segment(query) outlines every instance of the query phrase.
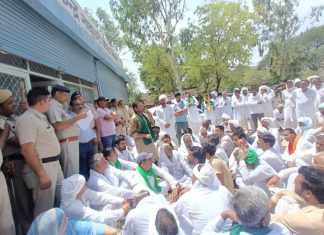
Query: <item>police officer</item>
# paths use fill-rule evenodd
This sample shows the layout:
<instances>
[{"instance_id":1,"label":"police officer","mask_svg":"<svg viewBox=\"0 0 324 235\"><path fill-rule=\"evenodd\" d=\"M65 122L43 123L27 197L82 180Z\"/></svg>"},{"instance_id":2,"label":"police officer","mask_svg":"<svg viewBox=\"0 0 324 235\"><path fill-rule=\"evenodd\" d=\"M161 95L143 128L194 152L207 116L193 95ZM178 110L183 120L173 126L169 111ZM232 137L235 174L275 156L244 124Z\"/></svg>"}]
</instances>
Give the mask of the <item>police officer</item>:
<instances>
[{"instance_id":1,"label":"police officer","mask_svg":"<svg viewBox=\"0 0 324 235\"><path fill-rule=\"evenodd\" d=\"M79 174L79 138L80 130L76 123L78 121L87 117L87 114L84 112L79 114L72 118L63 108L63 104L68 100L69 96L70 90L64 86L58 85L52 88L51 94L52 98L50 102L50 107L47 114L50 122L54 127L61 146L61 153L60 160L62 165L64 176L68 177L74 174Z\"/></svg>"},{"instance_id":2,"label":"police officer","mask_svg":"<svg viewBox=\"0 0 324 235\"><path fill-rule=\"evenodd\" d=\"M7 181L11 182L8 187L10 194L11 200L14 204L13 207L15 212L14 214L15 218L17 229L17 234L21 232L25 234L29 228L30 224L32 223L33 217L31 211L33 207L31 193L28 189L22 177L22 172L25 162L23 157L20 152L20 148L19 144L18 139L15 133L16 119L15 114L17 110L17 106L15 102L11 90L4 89L0 91L0 118L10 125L10 132L5 145L2 151L4 159L6 169L5 174ZM22 227L23 231L20 230Z\"/></svg>"},{"instance_id":3,"label":"police officer","mask_svg":"<svg viewBox=\"0 0 324 235\"><path fill-rule=\"evenodd\" d=\"M15 235L15 228L12 214L10 200L9 198L7 186L5 178L1 170L0 171L0 234L13 235ZM2 119L0 119L0 165L2 165L3 158L1 149L2 150L10 132L10 125L7 123ZM0 101L2 101L1 98L0 96Z\"/></svg>"},{"instance_id":4,"label":"police officer","mask_svg":"<svg viewBox=\"0 0 324 235\"><path fill-rule=\"evenodd\" d=\"M34 217L47 210L52 208L54 204L55 195L60 202L60 194L61 182L63 179L63 175L61 167L59 163L60 146L53 127L48 121L44 113L48 111L50 105L49 96L49 92L43 88L33 88L28 92L27 97L28 104L30 108L21 115L16 124L16 132L21 148L21 152L25 159L26 163L23 169L23 177L28 188L32 190L34 205Z\"/></svg>"}]
</instances>

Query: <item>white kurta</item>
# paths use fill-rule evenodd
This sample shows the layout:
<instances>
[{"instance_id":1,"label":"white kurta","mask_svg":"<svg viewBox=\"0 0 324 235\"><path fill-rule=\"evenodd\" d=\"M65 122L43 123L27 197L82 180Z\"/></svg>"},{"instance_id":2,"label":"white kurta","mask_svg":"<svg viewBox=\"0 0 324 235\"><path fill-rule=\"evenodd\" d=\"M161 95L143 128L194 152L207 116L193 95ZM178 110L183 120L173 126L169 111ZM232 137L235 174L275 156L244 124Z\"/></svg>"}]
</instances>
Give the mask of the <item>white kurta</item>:
<instances>
[{"instance_id":1,"label":"white kurta","mask_svg":"<svg viewBox=\"0 0 324 235\"><path fill-rule=\"evenodd\" d=\"M210 220L220 215L223 211L231 209L231 203L230 203L232 196L228 189L221 185L211 186L209 187L202 184L197 180L190 191L186 193L174 204L176 213L179 219L181 227L185 229L185 223L189 221L192 227L192 234L195 235L201 234L201 232ZM189 235L188 231L184 231Z\"/></svg>"},{"instance_id":2,"label":"white kurta","mask_svg":"<svg viewBox=\"0 0 324 235\"><path fill-rule=\"evenodd\" d=\"M251 110L251 114L260 114L264 113L264 110L262 104L258 103L261 101L262 102L261 98L258 92L255 96L252 94L249 96L248 101L250 105ZM257 128L256 126L255 128Z\"/></svg>"},{"instance_id":3,"label":"white kurta","mask_svg":"<svg viewBox=\"0 0 324 235\"><path fill-rule=\"evenodd\" d=\"M233 110L233 116L234 120L237 120L240 124L244 122L243 120L244 116L244 102L242 96L240 95L238 99L234 94L232 97L232 103L231 103Z\"/></svg>"},{"instance_id":4,"label":"white kurta","mask_svg":"<svg viewBox=\"0 0 324 235\"><path fill-rule=\"evenodd\" d=\"M159 106L156 111L156 119L157 123L156 124L160 127L160 131L164 131L168 133L170 136L173 142L174 142L177 144L178 144L178 140L176 136L175 121L174 109L170 106L168 105L165 107ZM169 127L165 127L166 124L170 124L170 126Z\"/></svg>"},{"instance_id":5,"label":"white kurta","mask_svg":"<svg viewBox=\"0 0 324 235\"><path fill-rule=\"evenodd\" d=\"M226 114L232 118L232 114L231 99L228 97L225 98L225 100L222 96L219 100L219 108L221 109L221 113L224 114Z\"/></svg>"},{"instance_id":6,"label":"white kurta","mask_svg":"<svg viewBox=\"0 0 324 235\"><path fill-rule=\"evenodd\" d=\"M166 200L163 195L153 195L155 196L150 196L145 198L140 201L136 208L130 211L126 218L125 224L124 224L122 233L124 234L122 235L151 235L149 231L150 223L153 211L164 206L169 206L169 204ZM184 233L181 233L181 228L179 228L179 235Z\"/></svg>"},{"instance_id":7,"label":"white kurta","mask_svg":"<svg viewBox=\"0 0 324 235\"><path fill-rule=\"evenodd\" d=\"M270 91L261 95L262 105L264 112L264 116L267 117L273 117L273 104L272 104L274 97L274 93Z\"/></svg>"},{"instance_id":8,"label":"white kurta","mask_svg":"<svg viewBox=\"0 0 324 235\"><path fill-rule=\"evenodd\" d=\"M136 162L135 157L133 154L126 149L127 150L119 151L116 147L115 150L118 156L118 158L123 160L132 162Z\"/></svg>"},{"instance_id":9,"label":"white kurta","mask_svg":"<svg viewBox=\"0 0 324 235\"><path fill-rule=\"evenodd\" d=\"M136 195L132 191L132 190L121 187L120 188L122 180L123 181L127 182L131 185L132 185L131 181L131 177L125 172L112 167L109 169L107 169L104 175L97 172L91 169L90 172L90 176L87 184L88 188L98 192L102 192L116 196L124 198L132 198ZM104 176L107 175L108 177Z\"/></svg>"},{"instance_id":10,"label":"white kurta","mask_svg":"<svg viewBox=\"0 0 324 235\"><path fill-rule=\"evenodd\" d=\"M273 148L269 148L260 155L260 159L264 160L267 163L277 172L278 172L286 167L286 166L283 159L282 160L282 156L276 152Z\"/></svg>"},{"instance_id":11,"label":"white kurta","mask_svg":"<svg viewBox=\"0 0 324 235\"><path fill-rule=\"evenodd\" d=\"M121 207L124 199L119 197L115 197L101 192L96 192L92 190L88 189L85 193L85 197L81 200L75 199L66 200L62 200L60 207L65 213L68 218L72 220L83 220L95 222L104 223L112 226L116 226L116 221L124 217L124 212L122 208L114 210L111 208ZM95 208L102 208L100 209L93 209Z\"/></svg>"},{"instance_id":12,"label":"white kurta","mask_svg":"<svg viewBox=\"0 0 324 235\"><path fill-rule=\"evenodd\" d=\"M234 143L231 138L230 136L226 135L224 135L224 136L220 138L220 141L219 146L226 152L227 156L230 156L232 153L235 147Z\"/></svg>"},{"instance_id":13,"label":"white kurta","mask_svg":"<svg viewBox=\"0 0 324 235\"><path fill-rule=\"evenodd\" d=\"M159 186L162 188L162 192L165 196L167 193L170 188L170 186L173 190L178 183L179 183L174 177L164 170L157 166L153 164L152 168L154 169L156 176L160 177L163 181L159 183ZM150 193L151 195L155 195L156 193L149 188L146 183L144 178L139 174L137 170L136 171L134 176L134 180L135 184L141 184L145 186ZM152 176L148 176L148 179L152 187L154 187L154 182L155 184L154 177Z\"/></svg>"},{"instance_id":14,"label":"white kurta","mask_svg":"<svg viewBox=\"0 0 324 235\"><path fill-rule=\"evenodd\" d=\"M170 174L179 182L182 187L186 187L191 185L191 179L192 171L189 165L188 164L178 152L179 151L173 150L173 156L170 158L167 157L165 153L164 154L162 149L162 152L160 156L161 168Z\"/></svg>"},{"instance_id":15,"label":"white kurta","mask_svg":"<svg viewBox=\"0 0 324 235\"><path fill-rule=\"evenodd\" d=\"M312 119L312 120L314 124L316 110L315 112L316 93L313 89L308 89L304 92L299 88L295 90L294 91L292 95L292 101L294 105L295 103L296 109L296 114L297 118L304 117L308 117Z\"/></svg>"},{"instance_id":16,"label":"white kurta","mask_svg":"<svg viewBox=\"0 0 324 235\"><path fill-rule=\"evenodd\" d=\"M282 91L282 97L284 104L284 110L285 126L288 125L287 127L289 127L289 124L293 122L296 122L297 118L296 119L296 114L295 105L292 100L292 96L294 89L288 90L287 89Z\"/></svg>"},{"instance_id":17,"label":"white kurta","mask_svg":"<svg viewBox=\"0 0 324 235\"><path fill-rule=\"evenodd\" d=\"M259 164L255 169L251 170L248 169L246 164L244 160L241 160L237 169L238 173L236 178L236 182L239 187L240 188L251 185L257 186L261 188L270 196L270 192L267 186L267 182L272 176L276 175L276 171L269 165L265 162L261 160Z\"/></svg>"},{"instance_id":18,"label":"white kurta","mask_svg":"<svg viewBox=\"0 0 324 235\"><path fill-rule=\"evenodd\" d=\"M284 111L280 112L279 111L278 109L275 109L273 112L276 124L277 129L278 128L280 127L284 128L284 122L285 118L284 115Z\"/></svg>"},{"instance_id":19,"label":"white kurta","mask_svg":"<svg viewBox=\"0 0 324 235\"><path fill-rule=\"evenodd\" d=\"M213 123L217 125L221 123L222 117L222 111L219 105L220 103L220 98L218 97L213 99L211 100L213 100L215 105L214 114L214 121L215 119L216 123Z\"/></svg>"}]
</instances>

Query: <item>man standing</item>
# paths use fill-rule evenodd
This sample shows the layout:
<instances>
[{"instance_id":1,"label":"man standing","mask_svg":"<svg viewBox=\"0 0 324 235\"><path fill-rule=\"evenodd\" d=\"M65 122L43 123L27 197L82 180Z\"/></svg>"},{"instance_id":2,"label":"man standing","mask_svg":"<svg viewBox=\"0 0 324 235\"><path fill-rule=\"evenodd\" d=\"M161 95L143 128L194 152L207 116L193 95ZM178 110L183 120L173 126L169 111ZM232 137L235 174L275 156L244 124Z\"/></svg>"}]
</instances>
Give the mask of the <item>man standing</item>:
<instances>
[{"instance_id":1,"label":"man standing","mask_svg":"<svg viewBox=\"0 0 324 235\"><path fill-rule=\"evenodd\" d=\"M182 131L184 132L185 129L189 127L187 117L187 105L183 99L182 101L181 95L180 93L176 93L175 96L175 104L174 104L176 123L176 127L178 142L179 144L181 141Z\"/></svg>"},{"instance_id":2,"label":"man standing","mask_svg":"<svg viewBox=\"0 0 324 235\"><path fill-rule=\"evenodd\" d=\"M117 100L117 106L116 110L117 114L121 117L122 121L120 125L120 135L124 135L127 139L127 130L129 121L133 114L132 110L126 105L124 104L124 100L121 98ZM118 136L118 131L116 131L117 133Z\"/></svg>"},{"instance_id":3,"label":"man standing","mask_svg":"<svg viewBox=\"0 0 324 235\"><path fill-rule=\"evenodd\" d=\"M148 117L144 112L144 106L142 102L136 101L138 102L134 102L132 106L135 113L134 114L130 120L129 125L128 132L130 136L134 138L137 153L146 152L151 153L153 154L152 158L153 162L155 162L159 159L158 155L154 142L152 127L155 124L151 122L154 121Z\"/></svg>"},{"instance_id":4,"label":"man standing","mask_svg":"<svg viewBox=\"0 0 324 235\"><path fill-rule=\"evenodd\" d=\"M291 100L294 89L295 90L293 81L292 80L288 80L286 84L286 89L282 91L282 97L284 104L284 119L285 117L284 123L284 127L287 128L295 128L297 125L297 120L296 115L295 104L293 104L292 100Z\"/></svg>"},{"instance_id":5,"label":"man standing","mask_svg":"<svg viewBox=\"0 0 324 235\"><path fill-rule=\"evenodd\" d=\"M62 165L64 176L67 177L74 174L79 173L79 141L78 137L80 132L79 128L76 124L76 122L82 119L86 118L87 114L85 113L78 114L76 117L72 118L70 116L63 108L63 104L67 101L70 91L69 89L61 85L57 85L52 88L51 94L52 98L50 102L50 106L47 113L49 121L53 126L60 143L61 147L61 158L60 160Z\"/></svg>"},{"instance_id":6,"label":"man standing","mask_svg":"<svg viewBox=\"0 0 324 235\"><path fill-rule=\"evenodd\" d=\"M250 96L248 100L251 108L251 117L254 125L255 131L258 127L258 119L260 122L262 117L263 119L264 115L264 111L262 106L262 102L263 103L259 94L257 90L257 87L252 87L252 91L251 89L252 94Z\"/></svg>"},{"instance_id":7,"label":"man standing","mask_svg":"<svg viewBox=\"0 0 324 235\"><path fill-rule=\"evenodd\" d=\"M224 91L221 98L220 97L219 104L219 108L221 109L221 113L223 114L227 114L231 119L233 115L232 115L231 98L228 97L228 93L225 91Z\"/></svg>"},{"instance_id":8,"label":"man standing","mask_svg":"<svg viewBox=\"0 0 324 235\"><path fill-rule=\"evenodd\" d=\"M60 194L61 182L63 179L63 174L59 163L60 145L55 133L54 129L47 119L44 113L48 111L50 104L48 91L42 88L33 88L28 92L27 97L28 104L30 108L18 119L16 127L16 132L21 148L21 152L25 159L26 163L23 170L23 176L27 187L31 189L33 194L34 208L34 215L35 217L41 213L53 207L55 195L59 202Z\"/></svg>"},{"instance_id":9,"label":"man standing","mask_svg":"<svg viewBox=\"0 0 324 235\"><path fill-rule=\"evenodd\" d=\"M94 117L94 121L91 124L91 128L95 130L96 135L95 144L97 145L101 144L100 129L100 123L98 115L95 107L91 104L86 102L84 98L81 93L82 92L76 91L71 96L71 100L80 100L83 104L83 108L84 112L88 112L89 110L93 113Z\"/></svg>"},{"instance_id":10,"label":"man standing","mask_svg":"<svg viewBox=\"0 0 324 235\"><path fill-rule=\"evenodd\" d=\"M246 123L246 121L242 119L244 119L244 106L243 99L238 88L235 88L233 92L234 92L234 96L233 94L232 99L233 116L234 120L237 120L243 127L243 123Z\"/></svg>"},{"instance_id":11,"label":"man standing","mask_svg":"<svg viewBox=\"0 0 324 235\"><path fill-rule=\"evenodd\" d=\"M116 131L115 122L114 122L118 117L118 115L109 109L107 107L107 102L105 97L99 97L97 100L98 107L97 111L99 118L100 122L101 134L101 139L103 146L104 149L113 147L116 136Z\"/></svg>"},{"instance_id":12,"label":"man standing","mask_svg":"<svg viewBox=\"0 0 324 235\"><path fill-rule=\"evenodd\" d=\"M22 175L22 171L25 164L24 158L20 152L20 147L16 133L15 135L16 118L14 115L17 109L17 106L14 100L12 92L9 90L0 90L0 119L4 121L10 125L10 130L9 135L6 141L5 145L2 150L3 156L5 160L5 165L8 171L4 172L7 180L13 182L8 186L12 193L10 194L11 200L14 204L15 212L16 212L15 216L16 226L20 226L25 233L34 219L30 212L31 208L33 207L32 202L31 193L28 189L23 179Z\"/></svg>"},{"instance_id":13,"label":"man standing","mask_svg":"<svg viewBox=\"0 0 324 235\"><path fill-rule=\"evenodd\" d=\"M176 136L175 125L175 121L174 110L168 105L167 104L167 96L165 95L160 95L159 99L160 105L156 111L156 115L159 127L160 127L160 131L164 131L168 133L170 136L173 142L177 144L178 147L178 141Z\"/></svg>"},{"instance_id":14,"label":"man standing","mask_svg":"<svg viewBox=\"0 0 324 235\"><path fill-rule=\"evenodd\" d=\"M1 198L0 203L0 234L13 235L15 235L15 227L13 219L11 207L6 181L4 176L1 170L0 171L0 194ZM0 128L1 132L0 137L0 165L2 165L3 160L2 153L1 149L2 150L9 135L10 131L10 125L7 123L2 119L0 119Z\"/></svg>"},{"instance_id":15,"label":"man standing","mask_svg":"<svg viewBox=\"0 0 324 235\"><path fill-rule=\"evenodd\" d=\"M292 102L295 106L296 107L296 111L297 119L301 117L310 117L314 124L315 122L315 115L316 111L315 107L316 99L316 92L313 90L309 88L309 82L306 80L302 80L300 83L300 88L296 89L292 94Z\"/></svg>"},{"instance_id":16,"label":"man standing","mask_svg":"<svg viewBox=\"0 0 324 235\"><path fill-rule=\"evenodd\" d=\"M243 122L241 126L247 130L254 130L254 128L251 117L251 106L249 102L249 98L251 94L248 92L248 88L244 87L243 87L241 91L241 94L243 102Z\"/></svg>"},{"instance_id":17,"label":"man standing","mask_svg":"<svg viewBox=\"0 0 324 235\"><path fill-rule=\"evenodd\" d=\"M188 113L188 117L190 121L189 124L192 130L195 135L198 135L201 124L201 119L198 108L199 103L195 96L194 96L189 93L188 94L187 100L188 106L188 110L187 108Z\"/></svg>"},{"instance_id":18,"label":"man standing","mask_svg":"<svg viewBox=\"0 0 324 235\"><path fill-rule=\"evenodd\" d=\"M80 128L79 141L79 170L80 174L84 176L87 180L88 179L90 170L90 160L94 153L94 144L96 141L96 135L90 125L85 129ZM72 98L70 104L72 109L71 116L73 118L80 114L84 111L84 105L82 101L77 99L72 100Z\"/></svg>"},{"instance_id":19,"label":"man standing","mask_svg":"<svg viewBox=\"0 0 324 235\"><path fill-rule=\"evenodd\" d=\"M265 85L261 86L260 85L259 92L261 97L263 110L264 112L264 116L267 117L273 117L273 104L272 104L274 97L274 93L271 89L271 88Z\"/></svg>"}]
</instances>

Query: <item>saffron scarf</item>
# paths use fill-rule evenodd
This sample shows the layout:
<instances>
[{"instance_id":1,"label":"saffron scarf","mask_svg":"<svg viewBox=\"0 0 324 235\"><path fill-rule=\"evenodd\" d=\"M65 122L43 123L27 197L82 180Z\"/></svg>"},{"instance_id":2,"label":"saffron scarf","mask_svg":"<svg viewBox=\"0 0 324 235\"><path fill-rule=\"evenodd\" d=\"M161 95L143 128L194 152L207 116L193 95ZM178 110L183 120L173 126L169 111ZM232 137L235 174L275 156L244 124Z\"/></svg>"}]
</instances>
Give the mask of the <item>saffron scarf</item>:
<instances>
[{"instance_id":1,"label":"saffron scarf","mask_svg":"<svg viewBox=\"0 0 324 235\"><path fill-rule=\"evenodd\" d=\"M291 144L290 142L288 145L288 154L290 155L294 153L296 149L297 144L300 138L300 136L296 136L294 139L293 143Z\"/></svg>"},{"instance_id":2,"label":"saffron scarf","mask_svg":"<svg viewBox=\"0 0 324 235\"><path fill-rule=\"evenodd\" d=\"M157 179L157 177L153 168L152 168L147 172L140 166L138 166L137 170L142 177L144 178L146 184L152 191L156 193L160 193L161 192L161 188L158 184ZM148 178L148 176L153 176L154 178L154 189L152 186Z\"/></svg>"}]
</instances>

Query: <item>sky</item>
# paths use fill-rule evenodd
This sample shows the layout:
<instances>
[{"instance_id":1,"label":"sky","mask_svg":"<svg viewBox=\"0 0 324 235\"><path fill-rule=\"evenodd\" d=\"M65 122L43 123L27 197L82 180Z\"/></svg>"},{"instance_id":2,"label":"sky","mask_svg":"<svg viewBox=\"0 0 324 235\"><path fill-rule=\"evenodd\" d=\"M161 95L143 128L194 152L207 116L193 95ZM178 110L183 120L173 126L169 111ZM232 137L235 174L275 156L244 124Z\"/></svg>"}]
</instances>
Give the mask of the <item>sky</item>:
<instances>
[{"instance_id":1,"label":"sky","mask_svg":"<svg viewBox=\"0 0 324 235\"><path fill-rule=\"evenodd\" d=\"M120 56L124 66L129 71L136 75L139 85L139 90L145 93L146 89L141 81L140 82L138 69L140 65L134 62L132 58L132 53L128 50L124 50ZM184 20L179 23L179 30L185 27L188 21L188 19L193 20L195 19L194 12L197 7L198 6L206 2L206 0L186 0L186 16ZM311 11L311 7L317 6L321 4L324 4L324 0L300 0L299 5L296 11L301 19L305 17L305 16L309 15ZM90 9L93 14L94 14L97 8L100 7L106 10L110 13L109 4L109 0L76 0L82 8L86 7ZM252 65L256 65L261 59L258 54L257 48L254 48L252 57L251 62ZM305 31L308 27L312 27L309 21L306 21L300 31ZM252 0L243 0L251 9L252 5ZM318 24L324 24L324 17L322 17L321 20ZM232 1L242 2L242 0L234 0Z\"/></svg>"}]
</instances>

